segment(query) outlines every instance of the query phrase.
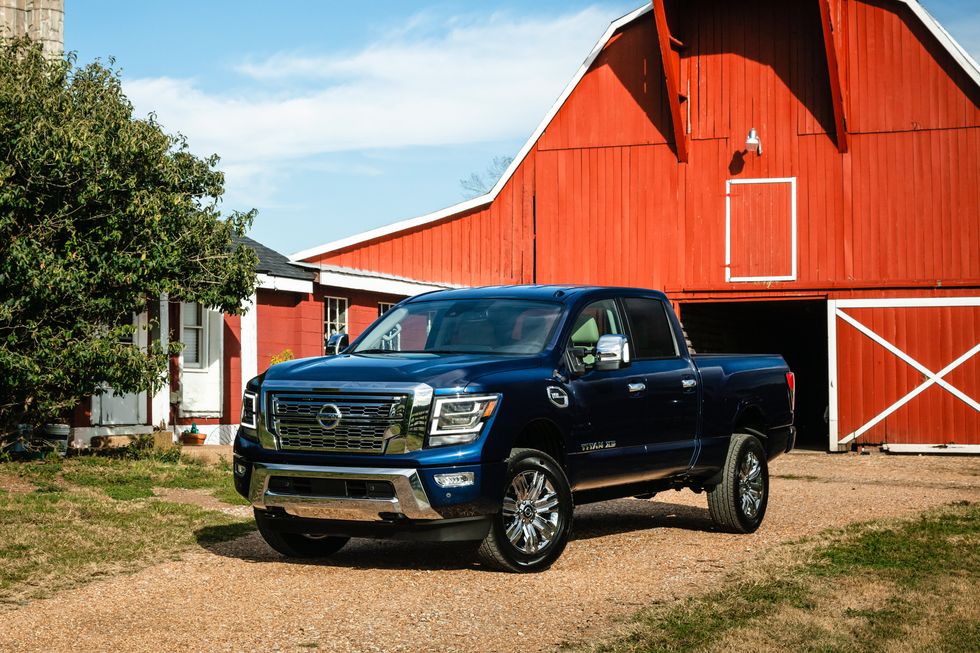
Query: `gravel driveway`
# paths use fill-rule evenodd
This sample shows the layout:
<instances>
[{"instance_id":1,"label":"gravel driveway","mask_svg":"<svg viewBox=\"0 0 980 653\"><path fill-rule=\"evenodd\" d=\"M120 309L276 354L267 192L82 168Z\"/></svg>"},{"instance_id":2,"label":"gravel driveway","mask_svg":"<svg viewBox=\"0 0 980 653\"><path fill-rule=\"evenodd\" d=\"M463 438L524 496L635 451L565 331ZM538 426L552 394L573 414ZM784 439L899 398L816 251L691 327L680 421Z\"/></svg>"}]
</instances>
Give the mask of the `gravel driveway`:
<instances>
[{"instance_id":1,"label":"gravel driveway","mask_svg":"<svg viewBox=\"0 0 980 653\"><path fill-rule=\"evenodd\" d=\"M542 574L526 576L487 572L472 564L460 546L355 541L327 564L285 563L255 535L154 566L134 575L110 578L4 613L0 628L0 651L215 651L296 650L363 651L535 651L598 636L642 606L704 590L737 565L780 543L848 522L909 514L955 500L980 500L980 458L964 458L831 455L800 452L775 460L769 513L760 531L748 537L712 532L704 496L685 491L664 493L651 501L630 499L585 506L577 510L574 539L554 568Z\"/></svg>"}]
</instances>

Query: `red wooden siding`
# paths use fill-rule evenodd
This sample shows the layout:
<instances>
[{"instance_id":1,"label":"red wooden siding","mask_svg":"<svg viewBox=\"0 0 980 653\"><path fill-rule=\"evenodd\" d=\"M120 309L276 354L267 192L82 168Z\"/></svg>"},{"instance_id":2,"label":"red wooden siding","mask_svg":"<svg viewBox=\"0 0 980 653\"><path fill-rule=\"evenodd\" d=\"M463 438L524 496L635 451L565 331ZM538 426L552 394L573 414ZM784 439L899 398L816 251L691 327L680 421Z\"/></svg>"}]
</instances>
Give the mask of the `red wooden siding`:
<instances>
[{"instance_id":1,"label":"red wooden siding","mask_svg":"<svg viewBox=\"0 0 980 653\"><path fill-rule=\"evenodd\" d=\"M841 438L847 437L928 380L924 374L842 319L838 319L837 342L839 433ZM845 308L841 310L936 374L980 342L980 307ZM857 442L900 444L930 443L943 444L980 444L980 412L938 385L934 384L858 437ZM980 355L975 355L943 378L976 402L980 397Z\"/></svg>"},{"instance_id":2,"label":"red wooden siding","mask_svg":"<svg viewBox=\"0 0 980 653\"><path fill-rule=\"evenodd\" d=\"M659 286L678 276L683 258L676 250L682 236L683 198L678 189L680 172L670 148L645 146L555 150L539 152L537 170L538 203L537 216L537 280L541 283L570 283L620 284L631 278L639 285Z\"/></svg>"},{"instance_id":3,"label":"red wooden siding","mask_svg":"<svg viewBox=\"0 0 980 653\"><path fill-rule=\"evenodd\" d=\"M904 5L883 1L866 2L850 1L849 6L849 47L851 54L847 71L851 100L849 130L857 133L871 132L974 127L980 124L980 91Z\"/></svg>"},{"instance_id":4,"label":"red wooden siding","mask_svg":"<svg viewBox=\"0 0 980 653\"><path fill-rule=\"evenodd\" d=\"M534 157L531 153L491 206L407 232L402 232L342 251L308 259L313 262L377 271L428 281L465 285L531 282L532 276L533 250Z\"/></svg>"},{"instance_id":5,"label":"red wooden siding","mask_svg":"<svg viewBox=\"0 0 980 653\"><path fill-rule=\"evenodd\" d=\"M243 389L242 382L241 359L241 317L236 315L225 315L224 324L224 343L223 396L223 422L228 423L237 422L241 413L241 405Z\"/></svg>"},{"instance_id":6,"label":"red wooden siding","mask_svg":"<svg viewBox=\"0 0 980 653\"><path fill-rule=\"evenodd\" d=\"M538 141L538 150L667 143L673 139L654 24L651 19L621 33L610 42L596 60L589 72L571 94L564 106Z\"/></svg>"},{"instance_id":7,"label":"red wooden siding","mask_svg":"<svg viewBox=\"0 0 980 653\"><path fill-rule=\"evenodd\" d=\"M323 355L323 314L322 301L313 295L287 292L278 292L259 289L257 293L257 344L258 372L262 374L269 366L272 358L280 355L288 348L296 358Z\"/></svg>"},{"instance_id":8,"label":"red wooden siding","mask_svg":"<svg viewBox=\"0 0 980 653\"><path fill-rule=\"evenodd\" d=\"M792 234L793 228L792 206L794 185L786 182L771 181L766 183L732 184L729 191L730 213L730 224L729 231L731 255L731 278L788 277L794 274Z\"/></svg>"}]
</instances>

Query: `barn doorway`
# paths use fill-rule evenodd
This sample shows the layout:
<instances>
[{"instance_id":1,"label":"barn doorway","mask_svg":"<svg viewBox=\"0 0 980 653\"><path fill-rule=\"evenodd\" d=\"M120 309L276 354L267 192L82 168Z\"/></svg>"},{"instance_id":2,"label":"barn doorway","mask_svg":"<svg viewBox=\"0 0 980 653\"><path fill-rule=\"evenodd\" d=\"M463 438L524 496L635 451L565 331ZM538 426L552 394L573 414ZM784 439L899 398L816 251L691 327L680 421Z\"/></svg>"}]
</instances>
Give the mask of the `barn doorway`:
<instances>
[{"instance_id":1,"label":"barn doorway","mask_svg":"<svg viewBox=\"0 0 980 653\"><path fill-rule=\"evenodd\" d=\"M697 353L777 353L783 356L795 374L797 382L796 423L798 429L797 448L826 450L828 438L826 415L828 403L828 346L826 301L820 300L795 301L757 301L686 303L681 305L681 319L690 342Z\"/></svg>"}]
</instances>

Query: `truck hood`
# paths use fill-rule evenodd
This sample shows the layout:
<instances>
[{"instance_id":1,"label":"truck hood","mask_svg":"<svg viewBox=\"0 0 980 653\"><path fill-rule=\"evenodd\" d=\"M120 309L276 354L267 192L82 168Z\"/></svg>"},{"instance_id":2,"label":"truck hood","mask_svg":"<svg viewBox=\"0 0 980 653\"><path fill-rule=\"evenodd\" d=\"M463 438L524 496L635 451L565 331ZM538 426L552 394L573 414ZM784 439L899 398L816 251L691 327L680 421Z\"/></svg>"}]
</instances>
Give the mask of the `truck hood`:
<instances>
[{"instance_id":1,"label":"truck hood","mask_svg":"<svg viewBox=\"0 0 980 653\"><path fill-rule=\"evenodd\" d=\"M271 366L265 373L263 384L274 388L280 382L293 386L298 383L324 384L365 382L369 383L400 382L425 383L436 389L445 388L463 388L478 378L488 374L525 369L541 364L540 357L505 357L490 355L467 354L461 355L411 354L340 354L342 355L295 360Z\"/></svg>"}]
</instances>

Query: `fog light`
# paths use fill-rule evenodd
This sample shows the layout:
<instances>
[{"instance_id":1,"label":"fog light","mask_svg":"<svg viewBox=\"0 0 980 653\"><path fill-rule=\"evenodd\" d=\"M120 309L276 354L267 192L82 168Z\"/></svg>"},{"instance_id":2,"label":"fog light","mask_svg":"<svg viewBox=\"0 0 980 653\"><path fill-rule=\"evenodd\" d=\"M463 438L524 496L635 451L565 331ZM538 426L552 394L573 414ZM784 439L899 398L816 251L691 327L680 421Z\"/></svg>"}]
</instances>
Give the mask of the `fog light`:
<instances>
[{"instance_id":1,"label":"fog light","mask_svg":"<svg viewBox=\"0 0 980 653\"><path fill-rule=\"evenodd\" d=\"M450 473L434 474L435 483L442 488L452 488L469 486L474 484L475 475L474 472L456 472Z\"/></svg>"},{"instance_id":2,"label":"fog light","mask_svg":"<svg viewBox=\"0 0 980 653\"><path fill-rule=\"evenodd\" d=\"M236 476L243 477L246 475L247 469L246 465L237 461L234 465L234 473Z\"/></svg>"}]
</instances>

